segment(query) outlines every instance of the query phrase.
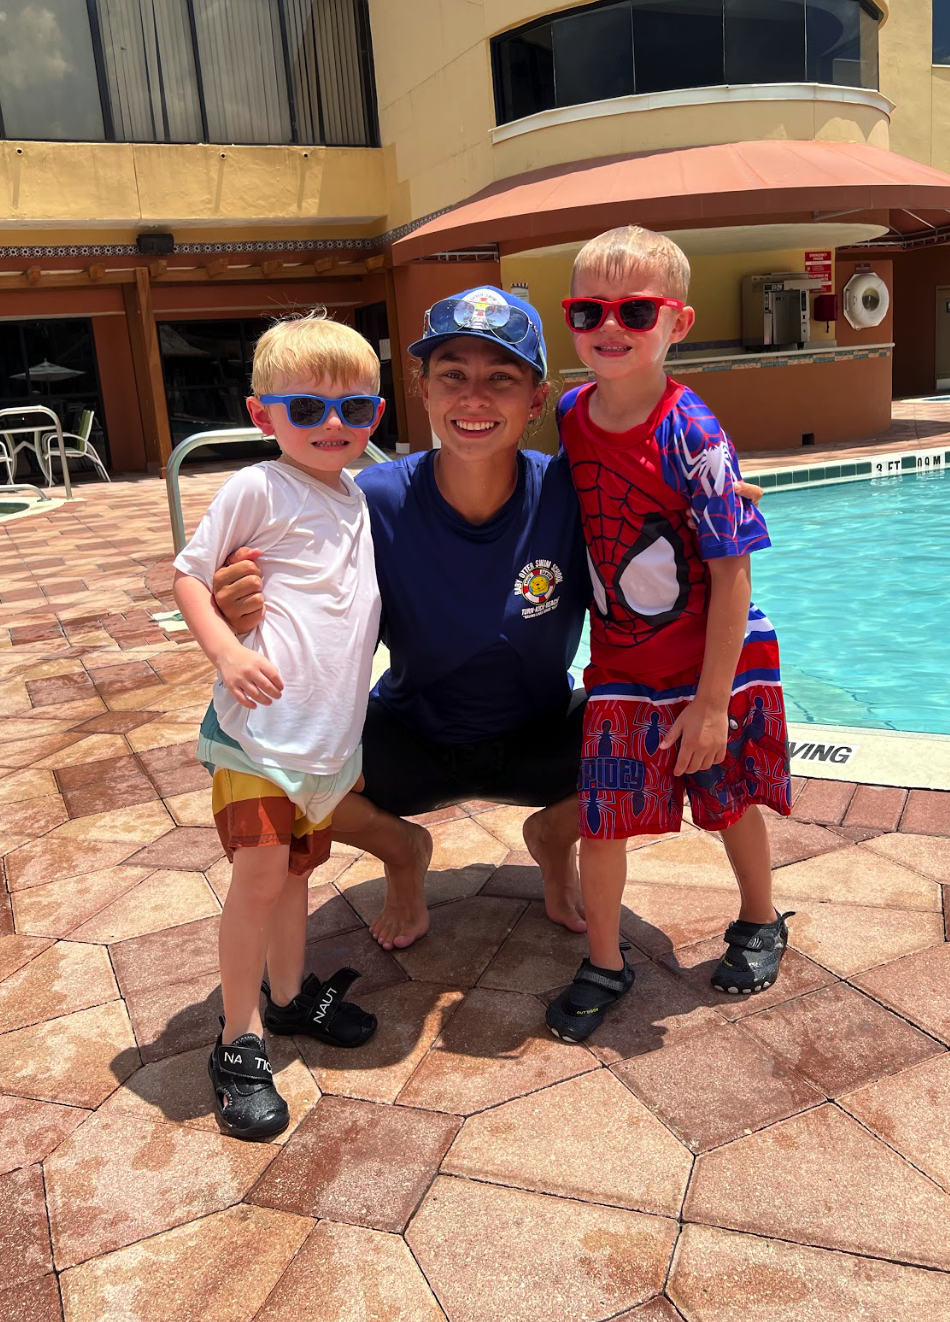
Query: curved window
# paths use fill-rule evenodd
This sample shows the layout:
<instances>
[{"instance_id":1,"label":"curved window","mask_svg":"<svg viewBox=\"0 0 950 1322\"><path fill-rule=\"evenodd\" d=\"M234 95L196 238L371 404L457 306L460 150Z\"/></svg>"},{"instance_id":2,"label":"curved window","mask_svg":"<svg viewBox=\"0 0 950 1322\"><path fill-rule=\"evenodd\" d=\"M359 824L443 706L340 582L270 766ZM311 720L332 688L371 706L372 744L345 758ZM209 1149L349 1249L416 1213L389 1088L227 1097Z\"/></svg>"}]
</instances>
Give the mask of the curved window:
<instances>
[{"instance_id":1,"label":"curved window","mask_svg":"<svg viewBox=\"0 0 950 1322\"><path fill-rule=\"evenodd\" d=\"M871 0L623 0L564 12L505 33L491 41L497 121L500 125L544 110L627 95L726 84L810 82L870 88L878 87L878 28L882 14Z\"/></svg>"}]
</instances>

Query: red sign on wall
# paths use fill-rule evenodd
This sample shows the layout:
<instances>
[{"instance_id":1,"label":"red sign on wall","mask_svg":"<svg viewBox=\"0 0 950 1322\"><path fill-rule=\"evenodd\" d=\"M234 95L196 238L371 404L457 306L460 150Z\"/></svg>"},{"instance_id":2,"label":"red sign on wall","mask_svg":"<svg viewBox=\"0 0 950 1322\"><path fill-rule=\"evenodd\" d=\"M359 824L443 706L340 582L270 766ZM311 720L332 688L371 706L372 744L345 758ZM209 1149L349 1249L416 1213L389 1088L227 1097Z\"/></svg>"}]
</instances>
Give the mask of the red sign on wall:
<instances>
[{"instance_id":1,"label":"red sign on wall","mask_svg":"<svg viewBox=\"0 0 950 1322\"><path fill-rule=\"evenodd\" d=\"M832 250L805 250L805 271L811 279L819 279L823 282L818 292L832 292L834 288L833 279Z\"/></svg>"}]
</instances>

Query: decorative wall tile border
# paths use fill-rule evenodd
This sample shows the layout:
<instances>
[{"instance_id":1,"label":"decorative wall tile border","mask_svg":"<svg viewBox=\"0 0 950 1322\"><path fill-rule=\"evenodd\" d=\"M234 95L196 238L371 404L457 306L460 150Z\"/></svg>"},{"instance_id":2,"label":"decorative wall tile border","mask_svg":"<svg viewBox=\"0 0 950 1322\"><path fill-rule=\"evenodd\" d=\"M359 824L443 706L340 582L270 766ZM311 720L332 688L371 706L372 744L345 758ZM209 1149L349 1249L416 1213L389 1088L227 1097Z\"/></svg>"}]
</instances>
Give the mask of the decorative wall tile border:
<instances>
[{"instance_id":1,"label":"decorative wall tile border","mask_svg":"<svg viewBox=\"0 0 950 1322\"><path fill-rule=\"evenodd\" d=\"M950 449L943 447L923 450L873 454L867 459L843 461L839 463L829 462L817 465L750 472L743 472L744 479L768 490L796 487L826 485L899 476L911 472L938 472L950 468Z\"/></svg>"}]
</instances>

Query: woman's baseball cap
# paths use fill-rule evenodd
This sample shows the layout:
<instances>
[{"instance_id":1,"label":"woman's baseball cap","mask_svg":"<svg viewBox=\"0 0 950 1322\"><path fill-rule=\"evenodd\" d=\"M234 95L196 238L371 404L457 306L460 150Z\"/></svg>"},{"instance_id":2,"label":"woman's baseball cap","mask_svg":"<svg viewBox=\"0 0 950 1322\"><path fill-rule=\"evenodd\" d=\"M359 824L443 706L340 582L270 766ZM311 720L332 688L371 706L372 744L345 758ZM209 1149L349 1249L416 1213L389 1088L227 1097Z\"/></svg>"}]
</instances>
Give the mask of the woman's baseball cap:
<instances>
[{"instance_id":1,"label":"woman's baseball cap","mask_svg":"<svg viewBox=\"0 0 950 1322\"><path fill-rule=\"evenodd\" d=\"M470 335L504 347L506 351L526 362L543 377L547 375L546 352L539 314L533 306L513 293L491 286L480 286L438 301L425 314L423 337L409 346L409 355L425 360L434 349L452 339Z\"/></svg>"}]
</instances>

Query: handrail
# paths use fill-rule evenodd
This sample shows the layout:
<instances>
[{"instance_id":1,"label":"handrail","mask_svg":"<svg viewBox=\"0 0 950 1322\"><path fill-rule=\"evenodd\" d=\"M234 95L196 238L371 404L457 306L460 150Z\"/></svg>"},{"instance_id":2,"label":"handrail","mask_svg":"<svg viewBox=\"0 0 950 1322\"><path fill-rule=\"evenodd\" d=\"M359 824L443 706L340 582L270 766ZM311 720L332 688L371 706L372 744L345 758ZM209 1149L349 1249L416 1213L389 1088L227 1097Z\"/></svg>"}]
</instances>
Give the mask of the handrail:
<instances>
[{"instance_id":1,"label":"handrail","mask_svg":"<svg viewBox=\"0 0 950 1322\"><path fill-rule=\"evenodd\" d=\"M64 485L67 501L72 499L71 486L64 447L62 423L54 411L44 406L36 405L29 405L21 407L11 407L0 409L0 434L13 435L29 432L35 433L43 429L35 426L3 427L2 418L9 416L21 416L31 413L41 413L46 415L53 421L53 427L59 443L59 453L63 470ZM38 461L42 470L42 460L38 457ZM50 476L50 485L52 485L52 470Z\"/></svg>"},{"instance_id":2,"label":"handrail","mask_svg":"<svg viewBox=\"0 0 950 1322\"><path fill-rule=\"evenodd\" d=\"M216 430L192 434L175 446L166 468L166 484L174 551L177 556L186 545L179 479L179 473L183 460L195 449L207 445L217 445L226 446L251 441L272 440L256 428ZM389 462L389 457L370 440L364 451L375 463Z\"/></svg>"}]
</instances>

